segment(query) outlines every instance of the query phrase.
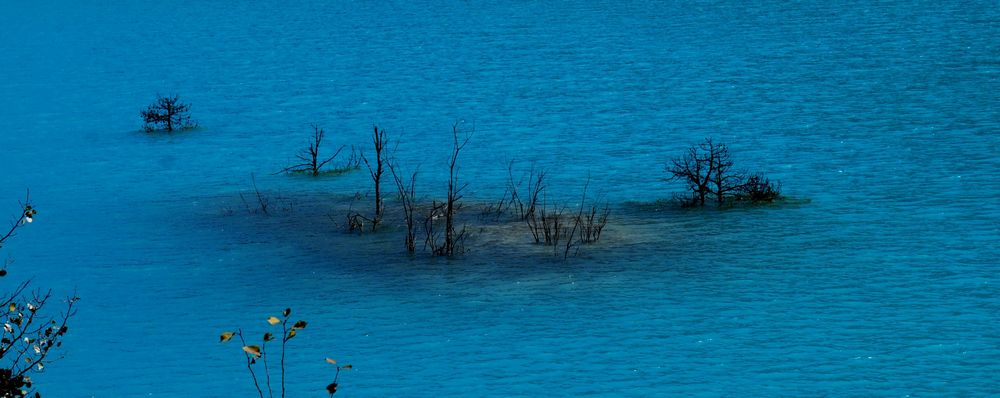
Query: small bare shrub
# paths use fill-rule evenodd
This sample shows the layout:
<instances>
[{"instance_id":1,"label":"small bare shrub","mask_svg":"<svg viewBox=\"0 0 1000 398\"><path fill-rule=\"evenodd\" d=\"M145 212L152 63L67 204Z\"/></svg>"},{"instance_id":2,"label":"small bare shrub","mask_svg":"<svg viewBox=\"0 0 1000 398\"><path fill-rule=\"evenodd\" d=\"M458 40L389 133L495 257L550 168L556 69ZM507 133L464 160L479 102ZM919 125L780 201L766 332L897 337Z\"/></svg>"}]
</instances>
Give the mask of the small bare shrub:
<instances>
[{"instance_id":1,"label":"small bare shrub","mask_svg":"<svg viewBox=\"0 0 1000 398\"><path fill-rule=\"evenodd\" d=\"M337 157L347 145L342 145L333 155L323 160L320 156L320 148L325 134L324 130L313 124L313 136L310 145L295 157L302 163L287 167L275 174L289 172L307 173L313 176L319 176L321 169L328 163Z\"/></svg>"},{"instance_id":2,"label":"small bare shrub","mask_svg":"<svg viewBox=\"0 0 1000 398\"><path fill-rule=\"evenodd\" d=\"M150 105L144 110L139 113L143 119L145 132L152 132L158 130L169 132L176 130L187 129L197 127L196 123L192 122L190 115L190 105L180 101L178 95L170 97L157 96L156 102Z\"/></svg>"}]
</instances>

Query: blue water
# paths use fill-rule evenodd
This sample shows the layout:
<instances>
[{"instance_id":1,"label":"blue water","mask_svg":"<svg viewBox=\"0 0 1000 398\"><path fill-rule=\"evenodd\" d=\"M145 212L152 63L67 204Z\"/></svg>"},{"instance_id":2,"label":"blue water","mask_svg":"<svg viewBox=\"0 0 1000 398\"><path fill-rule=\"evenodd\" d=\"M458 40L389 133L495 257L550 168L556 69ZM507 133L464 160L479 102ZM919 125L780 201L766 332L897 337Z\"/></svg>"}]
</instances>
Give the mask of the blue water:
<instances>
[{"instance_id":1,"label":"blue water","mask_svg":"<svg viewBox=\"0 0 1000 398\"><path fill-rule=\"evenodd\" d=\"M995 1L969 2L565 2L396 4L381 2L60 2L56 5L7 0L0 5L0 207L12 216L27 187L39 211L38 219L4 247L2 255L15 259L1 287L33 276L35 285L83 297L58 361L34 377L43 395L56 397L255 396L237 345L217 344L219 332L240 327L255 335L268 329L264 320L287 306L310 324L289 346L289 396L321 396L333 372L325 357L356 365L341 380L340 396L912 396L1000 394L1000 302L997 275L1000 251L1000 9ZM516 224L474 233L467 256L452 260L406 255L397 231L353 237L339 225L353 194L371 192L365 171L322 180L276 175L308 141L312 122L324 126L332 143L367 145L372 122L386 128L398 143L397 156L407 170L419 169L418 190L424 200L443 196L451 126L458 120L475 133L459 162L468 202L494 200L504 192L506 158L549 170L551 200L575 203L584 184L614 207L603 240L565 262L531 243L527 231ZM686 211L651 204L683 188L663 180L662 164L705 136L728 143L738 163L780 179L793 204L750 209ZM158 94L180 94L202 127L173 135L141 133L138 112ZM271 216L247 214L239 194L250 194L250 174L277 206Z\"/></svg>"}]
</instances>

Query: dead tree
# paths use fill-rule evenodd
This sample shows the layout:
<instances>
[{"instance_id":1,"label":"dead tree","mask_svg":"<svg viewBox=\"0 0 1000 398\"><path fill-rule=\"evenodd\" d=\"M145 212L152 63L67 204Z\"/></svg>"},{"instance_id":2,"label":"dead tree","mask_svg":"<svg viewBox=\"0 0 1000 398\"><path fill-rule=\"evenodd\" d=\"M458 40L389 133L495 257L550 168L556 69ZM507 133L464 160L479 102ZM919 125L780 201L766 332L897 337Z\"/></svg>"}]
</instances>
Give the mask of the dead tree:
<instances>
[{"instance_id":1,"label":"dead tree","mask_svg":"<svg viewBox=\"0 0 1000 398\"><path fill-rule=\"evenodd\" d=\"M598 204L591 205L589 212L583 215L581 222L580 234L580 238L583 243L595 243L599 240L607 222L610 212L609 204L605 203L602 209Z\"/></svg>"},{"instance_id":2,"label":"dead tree","mask_svg":"<svg viewBox=\"0 0 1000 398\"><path fill-rule=\"evenodd\" d=\"M464 138L460 138L461 133L460 122L453 124L453 146L449 161L449 173L447 197L444 202L434 201L424 220L425 242L425 248L430 248L432 254L436 256L453 256L462 252L464 247L465 231L464 227L460 230L456 230L456 214L461 207L462 192L468 184L461 184L458 175L458 157L461 151L471 139L472 133L465 133ZM439 219L444 219L443 242L441 236L441 232L434 227Z\"/></svg>"},{"instance_id":3,"label":"dead tree","mask_svg":"<svg viewBox=\"0 0 1000 398\"><path fill-rule=\"evenodd\" d=\"M507 163L507 177L505 198L509 192L509 199L505 206L514 213L514 217L518 220L523 221L527 221L530 216L535 214L535 209L539 202L540 197L545 187L544 183L545 173L545 169L536 169L533 164L527 174L522 176L515 182L514 178L513 165L514 161L512 160ZM527 179L526 197L522 197L520 189L522 183Z\"/></svg>"},{"instance_id":4,"label":"dead tree","mask_svg":"<svg viewBox=\"0 0 1000 398\"><path fill-rule=\"evenodd\" d=\"M428 250L434 255L443 255L444 251L444 244L440 242L440 231L436 228L436 224L441 217L444 211L445 204L437 201L433 201L430 207L424 215L423 224L423 228L425 237L424 242L424 250Z\"/></svg>"},{"instance_id":5,"label":"dead tree","mask_svg":"<svg viewBox=\"0 0 1000 398\"><path fill-rule=\"evenodd\" d=\"M180 102L179 97L176 95L170 97L157 96L156 102L148 106L146 110L141 111L140 114L144 122L144 130L147 132L152 132L159 129L167 132L171 132L178 129L188 129L196 127L196 123L192 122L189 115L190 105L185 103Z\"/></svg>"},{"instance_id":6,"label":"dead tree","mask_svg":"<svg viewBox=\"0 0 1000 398\"><path fill-rule=\"evenodd\" d=\"M575 239L577 234L582 228L583 219L585 204L586 204L587 190L589 186L590 179L589 176L584 186L578 213L574 219L573 225L568 234L565 246L563 257L564 259L568 258L570 252L573 247L578 245L584 241L582 239L578 240Z\"/></svg>"},{"instance_id":7,"label":"dead tree","mask_svg":"<svg viewBox=\"0 0 1000 398\"><path fill-rule=\"evenodd\" d=\"M543 235L546 237L545 241L548 242L548 234L543 234L544 230L546 217L544 197L543 193L546 187L545 182L545 170L538 170L537 172L532 168L528 178L528 184L527 189L528 193L527 204L519 202L518 205L522 219L526 224L532 234L535 243L541 243ZM541 220L538 219L541 215Z\"/></svg>"},{"instance_id":8,"label":"dead tree","mask_svg":"<svg viewBox=\"0 0 1000 398\"><path fill-rule=\"evenodd\" d=\"M319 154L321 144L325 134L324 130L313 124L314 133L312 142L309 147L296 156L301 163L288 167L274 174L289 172L299 172L308 173L313 176L318 176L322 168L328 163L337 157L342 150L347 146L343 144L332 156L322 161Z\"/></svg>"},{"instance_id":9,"label":"dead tree","mask_svg":"<svg viewBox=\"0 0 1000 398\"><path fill-rule=\"evenodd\" d=\"M733 170L733 163L727 146L721 143L714 145L710 138L704 143L708 150L710 166L713 170L711 176L714 189L712 193L716 197L717 206L723 206L727 198L731 197L739 190L743 183L745 172Z\"/></svg>"},{"instance_id":10,"label":"dead tree","mask_svg":"<svg viewBox=\"0 0 1000 398\"><path fill-rule=\"evenodd\" d=\"M415 183L418 172L413 172L410 177L408 184L404 182L401 173L398 169L398 167L394 161L389 161L388 167L395 183L401 204L403 208L407 231L405 239L405 243L408 253L415 253L415 222L414 218L415 204Z\"/></svg>"},{"instance_id":11,"label":"dead tree","mask_svg":"<svg viewBox=\"0 0 1000 398\"><path fill-rule=\"evenodd\" d=\"M256 199L257 205L253 207L241 191L239 195L249 215L250 214L262 214L266 216L269 215L270 201L270 197L262 193L257 186L254 173L251 173L251 186L254 192L254 199Z\"/></svg>"},{"instance_id":12,"label":"dead tree","mask_svg":"<svg viewBox=\"0 0 1000 398\"><path fill-rule=\"evenodd\" d=\"M365 157L362 158L370 173L374 186L375 213L371 223L371 229L374 233L382 219L384 211L384 207L381 188L382 177L384 173L384 166L386 162L386 149L389 141L384 129L379 129L377 125L373 125L373 141L375 152L375 160L374 165Z\"/></svg>"},{"instance_id":13,"label":"dead tree","mask_svg":"<svg viewBox=\"0 0 1000 398\"><path fill-rule=\"evenodd\" d=\"M744 173L733 170L733 164L728 148L725 144L715 144L712 139L708 138L703 142L689 148L686 154L682 157L673 159L666 167L666 171L671 174L669 179L682 181L687 185L692 196L687 204L694 206L705 206L707 198L714 198L720 207L738 191L743 183Z\"/></svg>"},{"instance_id":14,"label":"dead tree","mask_svg":"<svg viewBox=\"0 0 1000 398\"><path fill-rule=\"evenodd\" d=\"M457 121L453 126L453 149L450 157L449 166L449 176L447 200L444 207L445 229L445 240L441 251L436 255L451 256L460 250L459 246L464 239L465 231L464 227L461 231L456 231L455 224L455 216L461 205L462 192L468 184L459 184L457 162L460 151L467 145L471 138L471 133L464 134L464 138L460 139L460 131L459 124Z\"/></svg>"}]
</instances>

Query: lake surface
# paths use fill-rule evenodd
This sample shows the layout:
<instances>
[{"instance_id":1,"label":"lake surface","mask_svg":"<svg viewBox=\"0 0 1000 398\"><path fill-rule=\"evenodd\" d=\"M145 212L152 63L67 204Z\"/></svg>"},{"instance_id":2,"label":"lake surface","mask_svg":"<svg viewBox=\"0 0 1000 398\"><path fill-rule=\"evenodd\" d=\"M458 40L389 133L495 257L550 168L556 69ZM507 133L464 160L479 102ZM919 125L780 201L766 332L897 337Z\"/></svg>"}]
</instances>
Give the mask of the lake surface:
<instances>
[{"instance_id":1,"label":"lake surface","mask_svg":"<svg viewBox=\"0 0 1000 398\"><path fill-rule=\"evenodd\" d=\"M287 307L310 325L288 344L289 397L322 396L334 372L325 357L356 366L341 377L339 396L984 396L1000 394L1000 297L1000 9L995 2L611 2L294 2L35 2L7 1L0 4L0 210L12 218L27 187L40 214L5 246L2 255L16 260L0 283L7 292L20 280L82 298L58 360L34 377L43 395L58 397L256 397L237 343L218 344L219 333L241 327L254 337L270 329L264 320ZM345 204L372 191L367 171L317 179L277 174L310 139L312 123L325 128L330 150L342 144L368 147L373 122L389 131L402 167L420 171L417 189L422 201L444 196L453 123L475 132L458 162L468 204L496 200L504 193L508 158L549 171L549 201L576 206L583 188L612 205L611 221L601 241L565 261L533 243L521 224L491 224L492 235L473 228L467 255L451 260L406 254L397 230L359 236L344 233ZM726 210L684 210L655 204L684 188L666 180L663 165L706 136L728 144L738 165L781 180L790 204ZM158 95L180 94L201 127L176 134L143 134L138 113ZM252 195L250 176L275 205L271 215L249 214L239 195ZM369 212L371 201L358 201L353 208Z\"/></svg>"}]
</instances>

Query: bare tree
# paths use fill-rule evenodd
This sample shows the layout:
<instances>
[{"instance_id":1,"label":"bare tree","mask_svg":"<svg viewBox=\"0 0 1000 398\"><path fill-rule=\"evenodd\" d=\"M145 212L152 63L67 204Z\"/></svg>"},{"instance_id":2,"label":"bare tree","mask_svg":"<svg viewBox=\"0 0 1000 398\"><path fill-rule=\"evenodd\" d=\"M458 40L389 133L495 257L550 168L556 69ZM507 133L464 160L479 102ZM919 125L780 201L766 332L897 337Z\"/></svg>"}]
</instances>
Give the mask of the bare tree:
<instances>
[{"instance_id":1,"label":"bare tree","mask_svg":"<svg viewBox=\"0 0 1000 398\"><path fill-rule=\"evenodd\" d=\"M515 161L511 160L507 162L507 175L506 190L504 199L509 198L504 206L513 213L514 218L521 221L528 221L531 216L535 215L535 210L545 186L544 182L545 174L545 169L536 169L533 163L531 167L526 175L522 173L521 177L515 182L513 167ZM526 189L527 197L522 197L520 188L522 184L527 179L527 185Z\"/></svg>"},{"instance_id":2,"label":"bare tree","mask_svg":"<svg viewBox=\"0 0 1000 398\"><path fill-rule=\"evenodd\" d=\"M429 250L434 255L443 255L444 251L444 244L440 242L440 230L436 228L437 222L443 215L445 204L436 200L432 202L431 206L424 215L423 224L424 236L424 249Z\"/></svg>"},{"instance_id":3,"label":"bare tree","mask_svg":"<svg viewBox=\"0 0 1000 398\"><path fill-rule=\"evenodd\" d=\"M689 205L704 206L707 198L712 197L720 207L739 189L742 184L744 173L733 170L733 164L728 148L725 144L717 144L710 138L706 138L703 142L697 145L690 147L684 156L674 159L666 166L666 171L671 174L670 180L679 180L685 183L692 194Z\"/></svg>"},{"instance_id":4,"label":"bare tree","mask_svg":"<svg viewBox=\"0 0 1000 398\"><path fill-rule=\"evenodd\" d=\"M547 224L547 216L543 193L546 187L545 180L545 170L538 170L536 174L534 167L532 168L528 177L528 183L527 190L529 195L526 204L519 201L517 205L519 209L524 209L519 212L523 220L529 228L535 243L541 243L544 235L545 241L548 244L550 233L545 233Z\"/></svg>"},{"instance_id":5,"label":"bare tree","mask_svg":"<svg viewBox=\"0 0 1000 398\"><path fill-rule=\"evenodd\" d=\"M404 215L407 228L407 233L405 239L406 248L409 253L415 252L415 222L414 218L415 206L415 184L417 172L412 173L408 183L404 182L402 177L402 173L398 170L398 166L395 161L390 161L388 164L389 169L395 183L400 201L404 211Z\"/></svg>"},{"instance_id":6,"label":"bare tree","mask_svg":"<svg viewBox=\"0 0 1000 398\"><path fill-rule=\"evenodd\" d=\"M679 180L686 184L689 190L692 194L689 205L705 206L706 197L710 192L709 187L711 175L708 162L699 151L699 146L691 146L685 155L679 158L672 159L670 164L667 165L666 171L671 174L670 180Z\"/></svg>"},{"instance_id":7,"label":"bare tree","mask_svg":"<svg viewBox=\"0 0 1000 398\"><path fill-rule=\"evenodd\" d=\"M176 129L187 129L196 127L196 123L193 123L189 115L190 105L180 102L179 97L175 95L170 97L157 96L156 102L148 106L146 110L141 111L140 114L144 122L144 131L151 132L161 129L170 133Z\"/></svg>"},{"instance_id":8,"label":"bare tree","mask_svg":"<svg viewBox=\"0 0 1000 398\"><path fill-rule=\"evenodd\" d=\"M725 144L714 144L710 138L705 143L703 149L707 147L709 158L710 166L713 170L711 177L714 189L712 192L715 197L719 207L723 206L726 199L730 197L739 190L743 183L745 172L733 170L733 163L728 148Z\"/></svg>"},{"instance_id":9,"label":"bare tree","mask_svg":"<svg viewBox=\"0 0 1000 398\"><path fill-rule=\"evenodd\" d=\"M573 225L568 234L565 246L563 258L567 259L571 250L575 245L577 247L584 242L582 238L578 240L576 238L577 233L583 229L584 215L584 211L586 203L587 192L590 182L590 178L589 175L584 186L578 213L574 219Z\"/></svg>"},{"instance_id":10,"label":"bare tree","mask_svg":"<svg viewBox=\"0 0 1000 398\"><path fill-rule=\"evenodd\" d=\"M728 147L724 144L715 142L707 137L702 143L689 148L684 156L674 159L666 167L666 171L671 174L669 180L679 180L686 184L692 196L684 202L687 206L704 206L708 198L714 199L719 208L727 204L772 202L780 197L780 183L771 181L759 173L750 174L741 170L735 170Z\"/></svg>"},{"instance_id":11,"label":"bare tree","mask_svg":"<svg viewBox=\"0 0 1000 398\"><path fill-rule=\"evenodd\" d=\"M324 130L313 124L314 131L312 143L310 143L309 147L296 156L301 163L288 167L274 174L289 172L306 172L313 176L318 176L322 168L328 163L337 157L347 145L342 145L331 157L321 160L319 153L321 144L325 134Z\"/></svg>"},{"instance_id":12,"label":"bare tree","mask_svg":"<svg viewBox=\"0 0 1000 398\"><path fill-rule=\"evenodd\" d=\"M445 221L445 239L443 248L438 255L452 256L459 250L458 246L464 238L465 231L464 227L461 231L456 231L455 224L455 213L460 209L461 205L462 192L468 184L459 184L457 161L460 151L467 145L471 138L472 132L464 133L464 137L460 139L461 129L459 128L460 122L456 122L453 126L453 149L450 157L449 166L449 171L448 192L444 215Z\"/></svg>"},{"instance_id":13,"label":"bare tree","mask_svg":"<svg viewBox=\"0 0 1000 398\"><path fill-rule=\"evenodd\" d=\"M604 203L603 207L597 204L590 205L590 211L582 216L580 232L580 238L583 243L594 243L598 241L607 223L610 212L610 208L608 204Z\"/></svg>"},{"instance_id":14,"label":"bare tree","mask_svg":"<svg viewBox=\"0 0 1000 398\"><path fill-rule=\"evenodd\" d=\"M462 191L468 184L461 184L458 174L458 157L461 151L471 139L473 132L463 133L459 127L461 122L456 122L453 126L453 146L449 161L449 173L447 197L444 202L434 201L424 219L425 247L430 247L432 255L441 256L452 256L460 253L464 250L465 228L457 230L455 226L456 222L456 214L461 208ZM434 226L441 218L444 222L443 241L441 239L441 232Z\"/></svg>"},{"instance_id":15,"label":"bare tree","mask_svg":"<svg viewBox=\"0 0 1000 398\"><path fill-rule=\"evenodd\" d=\"M251 173L251 186L253 190L257 204L256 206L251 206L249 202L241 191L239 195L249 215L250 214L262 214L266 216L269 215L270 203L270 197L262 193L258 186L257 186L254 173Z\"/></svg>"},{"instance_id":16,"label":"bare tree","mask_svg":"<svg viewBox=\"0 0 1000 398\"><path fill-rule=\"evenodd\" d=\"M381 184L387 154L386 149L389 141L384 129L379 129L378 125L373 125L373 141L375 152L375 161L373 166L366 157L361 157L370 172L374 186L375 214L371 222L371 228L374 233L382 219L384 211L384 206L382 197Z\"/></svg>"}]
</instances>

